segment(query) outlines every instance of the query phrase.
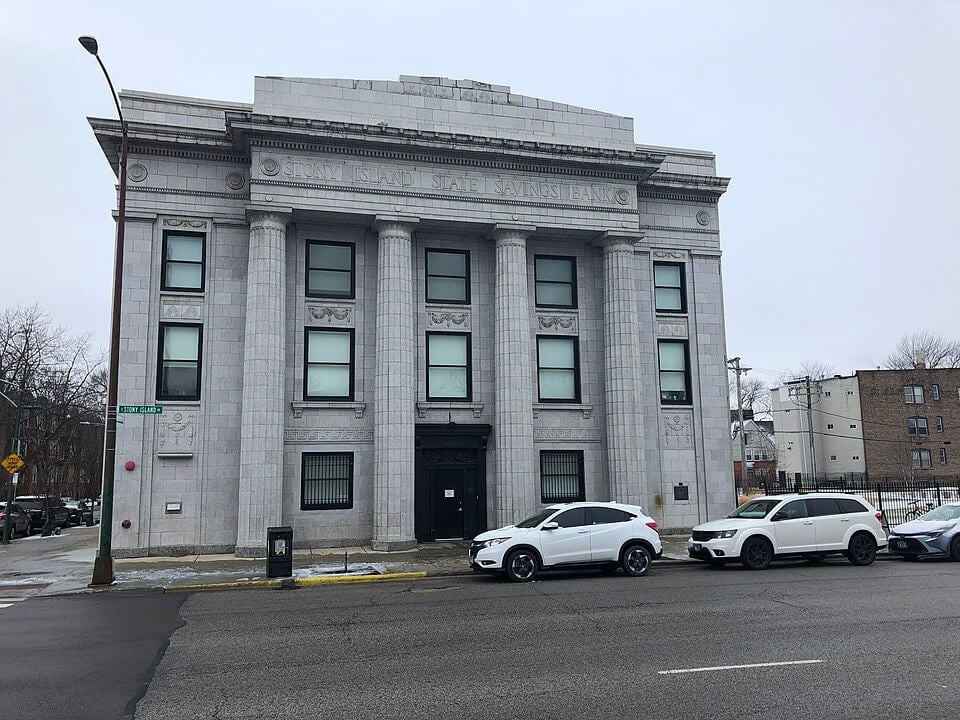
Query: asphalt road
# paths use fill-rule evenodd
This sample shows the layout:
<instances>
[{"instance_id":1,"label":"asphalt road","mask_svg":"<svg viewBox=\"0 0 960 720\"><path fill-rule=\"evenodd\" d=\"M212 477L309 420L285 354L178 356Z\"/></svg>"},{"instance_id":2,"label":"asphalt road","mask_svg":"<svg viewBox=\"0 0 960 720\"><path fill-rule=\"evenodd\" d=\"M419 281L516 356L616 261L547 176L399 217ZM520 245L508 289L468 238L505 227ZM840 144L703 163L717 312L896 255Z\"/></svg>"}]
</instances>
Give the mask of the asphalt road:
<instances>
[{"instance_id":1,"label":"asphalt road","mask_svg":"<svg viewBox=\"0 0 960 720\"><path fill-rule=\"evenodd\" d=\"M512 585L482 577L300 589L133 596L116 594L30 599L0 611L6 632L0 635L0 691L13 705L3 717L117 718L136 706L137 720L197 718L445 718L738 718L899 718L957 718L960 702L960 564L883 562L859 569L839 560L813 567L790 563L757 574L736 568L714 571L699 567L661 568L643 579L594 574L552 575L530 585ZM70 699L69 711L34 713L24 702L54 701L57 692ZM674 669L819 660L815 663L663 674ZM72 632L60 646L33 649L65 627Z\"/></svg>"}]
</instances>

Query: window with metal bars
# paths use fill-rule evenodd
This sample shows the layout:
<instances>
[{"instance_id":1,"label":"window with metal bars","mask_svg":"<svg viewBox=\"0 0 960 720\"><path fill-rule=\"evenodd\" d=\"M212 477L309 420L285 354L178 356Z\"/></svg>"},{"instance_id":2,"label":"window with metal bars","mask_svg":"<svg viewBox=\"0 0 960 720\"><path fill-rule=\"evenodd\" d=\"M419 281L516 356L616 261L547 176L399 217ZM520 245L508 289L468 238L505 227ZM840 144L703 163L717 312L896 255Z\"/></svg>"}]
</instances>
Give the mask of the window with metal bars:
<instances>
[{"instance_id":1,"label":"window with metal bars","mask_svg":"<svg viewBox=\"0 0 960 720\"><path fill-rule=\"evenodd\" d=\"M301 510L342 509L353 508L353 453L303 453L302 458L301 491Z\"/></svg>"},{"instance_id":2,"label":"window with metal bars","mask_svg":"<svg viewBox=\"0 0 960 720\"><path fill-rule=\"evenodd\" d=\"M543 503L556 503L581 501L585 500L584 484L583 451L565 451L545 450L540 452L541 476L541 499Z\"/></svg>"}]
</instances>

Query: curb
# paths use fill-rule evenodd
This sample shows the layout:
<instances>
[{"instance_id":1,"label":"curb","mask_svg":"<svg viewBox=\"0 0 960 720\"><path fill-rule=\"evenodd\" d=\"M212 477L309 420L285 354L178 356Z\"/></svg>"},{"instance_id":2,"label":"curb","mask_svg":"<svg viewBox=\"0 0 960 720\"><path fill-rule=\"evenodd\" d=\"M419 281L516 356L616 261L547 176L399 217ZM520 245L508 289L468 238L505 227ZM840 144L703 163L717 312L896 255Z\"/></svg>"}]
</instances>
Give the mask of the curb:
<instances>
[{"instance_id":1,"label":"curb","mask_svg":"<svg viewBox=\"0 0 960 720\"><path fill-rule=\"evenodd\" d=\"M427 578L427 572L402 572L376 575L360 575L298 578L281 578L187 585L170 586L165 588L165 592L184 592L207 591L240 589L291 588L308 587L331 584L364 583L415 580Z\"/></svg>"}]
</instances>

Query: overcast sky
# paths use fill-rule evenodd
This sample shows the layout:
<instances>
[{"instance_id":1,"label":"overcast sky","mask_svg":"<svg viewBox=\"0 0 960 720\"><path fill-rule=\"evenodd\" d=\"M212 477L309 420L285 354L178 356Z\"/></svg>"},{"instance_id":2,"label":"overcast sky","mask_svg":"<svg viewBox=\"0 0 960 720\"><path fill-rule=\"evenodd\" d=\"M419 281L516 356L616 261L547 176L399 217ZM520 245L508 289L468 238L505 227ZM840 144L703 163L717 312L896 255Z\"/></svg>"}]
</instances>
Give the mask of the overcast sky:
<instances>
[{"instance_id":1,"label":"overcast sky","mask_svg":"<svg viewBox=\"0 0 960 720\"><path fill-rule=\"evenodd\" d=\"M448 76L508 85L519 93L634 117L637 142L710 150L717 155L718 172L733 179L720 204L728 355L738 355L767 379L806 360L825 361L841 372L876 367L904 332L925 328L960 339L957 230L960 171L960 2L558 2L242 2L57 2L5 0L0 15L2 171L0 178L2 277L0 307L38 303L59 322L107 347L114 225L109 215L115 201L110 170L84 118L115 115L97 63L75 41L79 34L95 34L115 84L124 88L251 103L254 75L395 79L401 74Z\"/></svg>"}]
</instances>

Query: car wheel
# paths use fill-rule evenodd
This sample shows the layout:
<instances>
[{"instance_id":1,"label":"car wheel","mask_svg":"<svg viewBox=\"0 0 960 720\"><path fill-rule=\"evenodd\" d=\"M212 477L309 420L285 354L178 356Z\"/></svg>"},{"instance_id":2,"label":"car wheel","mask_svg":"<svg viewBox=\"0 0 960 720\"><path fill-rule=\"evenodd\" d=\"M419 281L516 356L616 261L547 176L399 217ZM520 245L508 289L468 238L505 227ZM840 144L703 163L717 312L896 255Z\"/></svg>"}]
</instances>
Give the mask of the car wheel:
<instances>
[{"instance_id":1,"label":"car wheel","mask_svg":"<svg viewBox=\"0 0 960 720\"><path fill-rule=\"evenodd\" d=\"M769 541L761 537L753 537L746 541L741 551L740 559L745 568L752 570L763 570L769 567L773 559L773 549Z\"/></svg>"},{"instance_id":2,"label":"car wheel","mask_svg":"<svg viewBox=\"0 0 960 720\"><path fill-rule=\"evenodd\" d=\"M827 556L826 554L815 554L805 558L805 562L812 565L821 563L826 560Z\"/></svg>"},{"instance_id":3,"label":"car wheel","mask_svg":"<svg viewBox=\"0 0 960 720\"><path fill-rule=\"evenodd\" d=\"M867 566L874 562L876 554L876 542L871 536L861 532L856 534L851 538L847 553L847 558L852 564L860 566Z\"/></svg>"},{"instance_id":4,"label":"car wheel","mask_svg":"<svg viewBox=\"0 0 960 720\"><path fill-rule=\"evenodd\" d=\"M960 562L960 534L953 539L951 545L950 552L950 556L953 561Z\"/></svg>"},{"instance_id":5,"label":"car wheel","mask_svg":"<svg viewBox=\"0 0 960 720\"><path fill-rule=\"evenodd\" d=\"M648 549L644 546L640 544L633 544L628 546L622 551L621 558L621 566L625 573L633 577L641 577L648 574L652 565L652 557Z\"/></svg>"},{"instance_id":6,"label":"car wheel","mask_svg":"<svg viewBox=\"0 0 960 720\"><path fill-rule=\"evenodd\" d=\"M519 549L509 554L506 560L505 565L506 574L509 579L514 582L528 582L534 579L537 573L539 564L536 556L533 551L525 549Z\"/></svg>"}]
</instances>

